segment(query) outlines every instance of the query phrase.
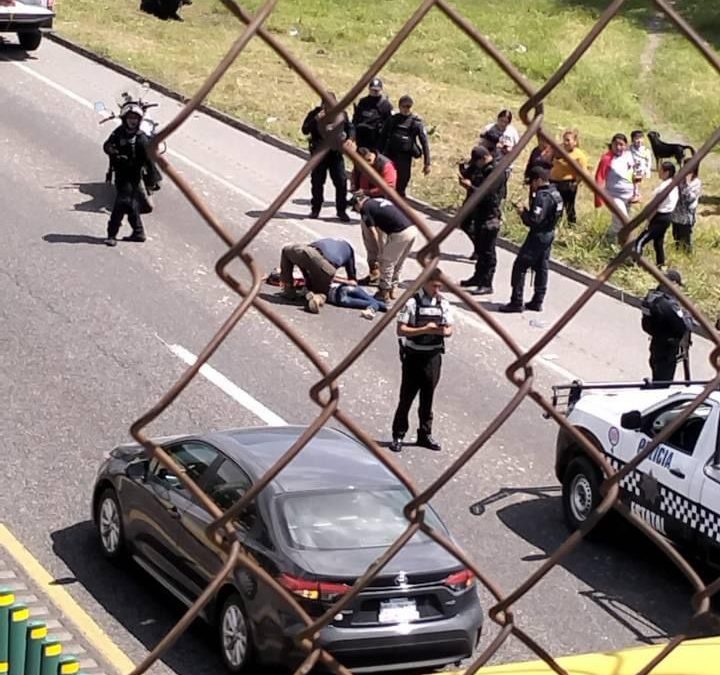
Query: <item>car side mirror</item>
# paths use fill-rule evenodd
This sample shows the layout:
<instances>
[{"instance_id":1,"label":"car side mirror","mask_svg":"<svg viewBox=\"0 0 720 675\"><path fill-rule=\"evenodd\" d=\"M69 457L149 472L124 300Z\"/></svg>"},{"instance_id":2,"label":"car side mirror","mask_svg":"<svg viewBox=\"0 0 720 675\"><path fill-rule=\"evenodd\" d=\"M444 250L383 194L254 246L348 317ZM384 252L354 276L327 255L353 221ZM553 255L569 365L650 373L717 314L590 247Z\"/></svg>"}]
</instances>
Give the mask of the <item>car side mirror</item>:
<instances>
[{"instance_id":1,"label":"car side mirror","mask_svg":"<svg viewBox=\"0 0 720 675\"><path fill-rule=\"evenodd\" d=\"M146 479L148 466L147 461L137 461L139 462L134 462L128 465L126 469L126 475L130 478L134 480L138 480L143 481Z\"/></svg>"},{"instance_id":2,"label":"car side mirror","mask_svg":"<svg viewBox=\"0 0 720 675\"><path fill-rule=\"evenodd\" d=\"M620 421L620 425L623 429L632 430L639 430L642 426L642 414L638 410L634 410L622 414Z\"/></svg>"}]
</instances>

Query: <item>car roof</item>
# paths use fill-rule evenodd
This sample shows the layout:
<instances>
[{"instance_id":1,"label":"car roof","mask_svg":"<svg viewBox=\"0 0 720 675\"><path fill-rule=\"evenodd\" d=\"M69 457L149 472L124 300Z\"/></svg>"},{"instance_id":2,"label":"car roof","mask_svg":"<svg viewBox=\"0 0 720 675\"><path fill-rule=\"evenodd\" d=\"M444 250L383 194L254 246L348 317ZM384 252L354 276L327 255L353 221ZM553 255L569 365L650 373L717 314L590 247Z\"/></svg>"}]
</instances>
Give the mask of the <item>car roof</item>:
<instances>
[{"instance_id":1,"label":"car roof","mask_svg":"<svg viewBox=\"0 0 720 675\"><path fill-rule=\"evenodd\" d=\"M275 491L294 491L390 486L400 485L399 481L366 447L343 432L329 428L322 428L271 483ZM206 434L203 438L217 447L251 474L252 479L258 479L279 459L306 430L305 426L283 426L279 427L259 427L232 429Z\"/></svg>"}]
</instances>

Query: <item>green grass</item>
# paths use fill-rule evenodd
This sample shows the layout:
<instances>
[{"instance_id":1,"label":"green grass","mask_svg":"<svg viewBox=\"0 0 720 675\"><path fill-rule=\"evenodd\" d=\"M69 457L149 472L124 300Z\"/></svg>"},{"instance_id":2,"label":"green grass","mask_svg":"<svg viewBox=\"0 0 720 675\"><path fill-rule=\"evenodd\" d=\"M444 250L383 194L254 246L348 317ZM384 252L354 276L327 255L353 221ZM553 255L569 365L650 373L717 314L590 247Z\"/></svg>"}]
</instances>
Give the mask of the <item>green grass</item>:
<instances>
[{"instance_id":1,"label":"green grass","mask_svg":"<svg viewBox=\"0 0 720 675\"><path fill-rule=\"evenodd\" d=\"M631 0L546 103L545 129L558 134L566 127L577 127L593 166L614 132L657 126L666 138L677 132L697 146L720 121L720 103L716 95L718 78L690 47L670 33L661 36L654 67L645 73L640 60L646 45L650 2ZM411 193L440 207L455 208L463 198L455 178L455 166L475 142L479 128L505 106L517 110L523 100L515 85L480 49L434 8L381 73L392 100L407 92L414 96L418 112L433 129L433 173L427 179L417 173ZM138 0L59 0L57 31L187 95L192 94L240 33L241 27L217 0L197 0L183 11L186 23L162 22L137 11ZM280 0L266 26L330 88L341 94L351 86L417 7L419 0L367 0L357 3L334 0ZM600 0L457 0L452 4L484 33L534 85L539 86L557 68L589 30L606 3ZM305 145L298 126L317 98L284 62L259 40L254 40L212 93L208 102L279 136ZM702 205L696 253L691 259L671 253L670 262L682 268L692 298L713 314L720 303L720 256L716 233L720 220L717 204ZM589 192L584 188L579 201L580 226L573 230L561 229L553 255L591 273L601 270L613 251L601 241L610 216L594 210ZM677 0L676 9L686 12L714 45L720 41L720 13L708 2ZM636 268L625 268L612 281L633 292L643 293L651 280ZM510 213L504 235L519 241L525 230ZM706 169L706 193L717 195L720 182ZM253 12L261 5L260 0L249 0L243 5Z\"/></svg>"}]
</instances>

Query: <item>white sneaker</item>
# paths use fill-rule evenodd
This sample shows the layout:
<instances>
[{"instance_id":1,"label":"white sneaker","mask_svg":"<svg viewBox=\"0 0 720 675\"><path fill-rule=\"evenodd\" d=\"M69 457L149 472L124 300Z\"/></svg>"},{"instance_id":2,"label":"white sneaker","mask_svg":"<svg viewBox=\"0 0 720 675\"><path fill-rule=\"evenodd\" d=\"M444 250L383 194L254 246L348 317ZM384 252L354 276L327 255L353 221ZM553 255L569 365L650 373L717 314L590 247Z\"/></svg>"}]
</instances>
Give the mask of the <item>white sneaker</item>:
<instances>
[{"instance_id":1,"label":"white sneaker","mask_svg":"<svg viewBox=\"0 0 720 675\"><path fill-rule=\"evenodd\" d=\"M372 320L374 319L376 314L375 310L371 307L369 307L364 309L360 311L360 316L368 320Z\"/></svg>"}]
</instances>

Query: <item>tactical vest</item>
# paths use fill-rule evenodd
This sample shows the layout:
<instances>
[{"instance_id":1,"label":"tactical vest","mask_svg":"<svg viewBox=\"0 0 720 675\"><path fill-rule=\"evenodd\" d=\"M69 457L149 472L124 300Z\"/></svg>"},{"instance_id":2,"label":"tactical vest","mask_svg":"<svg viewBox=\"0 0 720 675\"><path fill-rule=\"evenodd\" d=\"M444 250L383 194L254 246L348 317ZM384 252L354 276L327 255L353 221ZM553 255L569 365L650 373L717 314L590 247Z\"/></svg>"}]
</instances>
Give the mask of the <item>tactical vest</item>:
<instances>
[{"instance_id":1,"label":"tactical vest","mask_svg":"<svg viewBox=\"0 0 720 675\"><path fill-rule=\"evenodd\" d=\"M436 323L438 326L442 325L443 313L442 307L439 299L436 305L424 306L421 303L421 297L419 293L414 296L416 304L413 327L423 327L432 322ZM431 351L431 347L439 351L444 351L444 337L440 335L430 334L424 334L406 338L409 344L411 350L415 344L421 348L416 351Z\"/></svg>"}]
</instances>

